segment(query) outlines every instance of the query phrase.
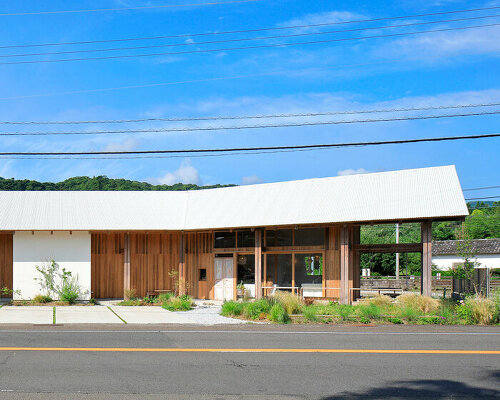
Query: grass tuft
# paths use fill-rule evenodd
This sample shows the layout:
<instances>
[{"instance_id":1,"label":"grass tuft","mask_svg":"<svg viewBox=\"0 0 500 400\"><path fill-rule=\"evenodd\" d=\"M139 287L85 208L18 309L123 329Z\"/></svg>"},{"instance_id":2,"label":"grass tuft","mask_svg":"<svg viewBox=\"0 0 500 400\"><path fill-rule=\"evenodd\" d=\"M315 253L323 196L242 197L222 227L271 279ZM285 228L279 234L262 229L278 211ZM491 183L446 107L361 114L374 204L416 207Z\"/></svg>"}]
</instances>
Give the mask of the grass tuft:
<instances>
[{"instance_id":1,"label":"grass tuft","mask_svg":"<svg viewBox=\"0 0 500 400\"><path fill-rule=\"evenodd\" d=\"M297 313L301 310L303 303L299 297L293 293L284 291L276 291L272 298L282 306L289 315Z\"/></svg>"}]
</instances>

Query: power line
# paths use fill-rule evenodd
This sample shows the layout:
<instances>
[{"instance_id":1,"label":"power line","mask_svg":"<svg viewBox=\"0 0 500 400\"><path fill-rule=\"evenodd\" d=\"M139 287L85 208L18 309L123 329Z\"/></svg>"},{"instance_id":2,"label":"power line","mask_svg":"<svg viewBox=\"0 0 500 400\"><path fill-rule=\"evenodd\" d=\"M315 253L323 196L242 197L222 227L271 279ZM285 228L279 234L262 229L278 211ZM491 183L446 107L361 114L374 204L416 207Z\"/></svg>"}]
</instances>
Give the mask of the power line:
<instances>
[{"instance_id":1,"label":"power line","mask_svg":"<svg viewBox=\"0 0 500 400\"><path fill-rule=\"evenodd\" d=\"M465 199L467 201L478 200L489 199L500 198L500 195L496 196L492 196L480 197Z\"/></svg>"},{"instance_id":2,"label":"power line","mask_svg":"<svg viewBox=\"0 0 500 400\"><path fill-rule=\"evenodd\" d=\"M166 128L146 129L112 130L77 131L57 132L48 132L44 131L34 132L0 132L0 136L37 136L60 135L83 135L106 134L146 133L175 132L208 131L231 130L258 129L289 127L295 127L344 124L367 123L421 120L460 117L495 115L500 113L500 109L489 112L480 112L457 114L430 115L375 119L367 119L331 121L302 122L298 123L269 124L253 125L206 127L182 127Z\"/></svg>"},{"instance_id":3,"label":"power line","mask_svg":"<svg viewBox=\"0 0 500 400\"><path fill-rule=\"evenodd\" d=\"M0 124L7 125L35 125L86 124L109 124L128 123L151 122L207 121L212 120L233 120L256 119L279 118L304 117L330 116L335 115L369 114L370 113L384 113L431 110L437 110L486 107L499 106L500 102L490 103L466 104L437 106L417 107L383 109L361 110L352 110L324 112L297 113L281 114L246 115L224 116L190 117L152 118L133 119L111 120L64 121L0 121Z\"/></svg>"},{"instance_id":4,"label":"power line","mask_svg":"<svg viewBox=\"0 0 500 400\"><path fill-rule=\"evenodd\" d=\"M44 11L38 12L3 13L0 16L19 16L38 15L57 14L80 13L98 12L121 11L142 10L151 9L170 8L189 7L200 6L219 5L262 1L264 0L233 0L235 1L213 2L200 3L182 4L165 5L157 6L147 6L133 7L115 8L97 9L75 10Z\"/></svg>"},{"instance_id":5,"label":"power line","mask_svg":"<svg viewBox=\"0 0 500 400\"><path fill-rule=\"evenodd\" d=\"M306 70L284 70L242 75L210 78L196 79L180 81L167 82L124 86L82 90L28 95L6 97L0 98L0 100L12 100L62 95L91 93L120 90L135 89L174 85L199 83L206 82L214 82L224 80L242 79L247 78L275 75L300 73L306 71L323 71L332 68L345 68L367 66L415 60L418 59L408 59L404 60L400 59L393 59L391 60L387 60L367 63L347 64L323 67L310 68Z\"/></svg>"},{"instance_id":6,"label":"power line","mask_svg":"<svg viewBox=\"0 0 500 400\"><path fill-rule=\"evenodd\" d=\"M242 30L238 30L214 32L190 33L144 37L138 37L97 40L65 42L41 43L36 44L8 45L0 46L0 49L5 48L39 47L46 46L56 46L69 45L90 44L116 42L132 41L151 40L173 38L179 38L203 36L225 35L230 34L247 33L268 31L307 28L327 26L353 24L403 19L454 14L500 9L500 6L457 10L430 13L407 15L402 16L386 17L335 22L312 24L307 24L287 26L258 28Z\"/></svg>"},{"instance_id":7,"label":"power line","mask_svg":"<svg viewBox=\"0 0 500 400\"><path fill-rule=\"evenodd\" d=\"M94 57L89 57L43 60L14 61L4 62L0 62L0 65L11 65L26 64L47 63L101 60L132 58L147 57L169 55L193 54L210 53L224 51L246 50L268 48L285 47L314 44L320 44L347 41L351 41L371 39L391 37L398 37L423 34L481 28L498 26L500 23L492 24L474 25L462 27L447 28L401 33L396 33L384 35L374 35L370 36L330 39L311 41L288 43L247 46L211 49L202 49L173 52L146 53L140 54L117 55Z\"/></svg>"},{"instance_id":8,"label":"power line","mask_svg":"<svg viewBox=\"0 0 500 400\"><path fill-rule=\"evenodd\" d=\"M488 187L483 187L473 188L463 189L463 191L473 191L482 190L495 189L500 188L500 186L486 186Z\"/></svg>"},{"instance_id":9,"label":"power line","mask_svg":"<svg viewBox=\"0 0 500 400\"><path fill-rule=\"evenodd\" d=\"M106 48L96 49L73 50L48 52L13 54L6 54L0 55L0 58L19 57L25 57L49 55L71 54L118 51L160 48L186 46L197 46L207 44L232 43L234 42L253 41L297 37L324 35L328 34L374 30L392 29L396 28L445 23L450 22L456 22L492 18L498 18L500 15L492 15L471 17L455 19L421 22L417 22L397 25L390 25L362 28L345 29L341 30L317 32L311 32L291 34L281 35L267 36L244 38L238 38L217 40L196 42L172 43L153 45L125 47Z\"/></svg>"},{"instance_id":10,"label":"power line","mask_svg":"<svg viewBox=\"0 0 500 400\"><path fill-rule=\"evenodd\" d=\"M443 137L433 138L423 138L383 141L359 142L321 144L304 145L253 147L228 148L196 149L158 150L113 151L83 152L0 152L0 156L75 156L90 155L94 156L99 155L125 155L129 156L138 155L154 155L177 154L217 153L228 154L239 152L247 152L251 155L253 152L274 151L296 151L320 149L348 147L356 147L373 146L393 144L402 144L428 142L432 142L479 139L487 138L500 137L500 133L490 133L488 134Z\"/></svg>"}]
</instances>

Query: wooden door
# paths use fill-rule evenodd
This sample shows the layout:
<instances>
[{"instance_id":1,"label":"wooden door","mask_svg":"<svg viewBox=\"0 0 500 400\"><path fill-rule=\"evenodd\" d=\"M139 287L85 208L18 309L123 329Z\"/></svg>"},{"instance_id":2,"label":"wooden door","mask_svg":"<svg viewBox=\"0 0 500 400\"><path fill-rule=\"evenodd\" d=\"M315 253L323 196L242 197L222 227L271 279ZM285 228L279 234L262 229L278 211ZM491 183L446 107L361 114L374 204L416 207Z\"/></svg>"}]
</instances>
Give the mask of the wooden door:
<instances>
[{"instance_id":1,"label":"wooden door","mask_svg":"<svg viewBox=\"0 0 500 400\"><path fill-rule=\"evenodd\" d=\"M13 235L9 233L10 234L0 234L0 288L6 287L11 290L13 287ZM0 292L0 297L12 297L10 294L2 296Z\"/></svg>"},{"instance_id":2,"label":"wooden door","mask_svg":"<svg viewBox=\"0 0 500 400\"><path fill-rule=\"evenodd\" d=\"M214 265L214 275L215 279L214 290L214 299L222 301L233 300L233 277L234 271L233 258L215 258Z\"/></svg>"}]
</instances>

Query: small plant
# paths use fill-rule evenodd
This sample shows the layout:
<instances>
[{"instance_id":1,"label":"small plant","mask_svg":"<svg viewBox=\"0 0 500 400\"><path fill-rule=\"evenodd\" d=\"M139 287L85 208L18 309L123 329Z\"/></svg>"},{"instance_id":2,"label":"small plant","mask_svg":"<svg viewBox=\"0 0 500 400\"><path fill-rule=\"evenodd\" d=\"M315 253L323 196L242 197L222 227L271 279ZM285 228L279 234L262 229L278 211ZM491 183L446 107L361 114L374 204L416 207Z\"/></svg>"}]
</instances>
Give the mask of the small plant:
<instances>
[{"instance_id":1,"label":"small plant","mask_svg":"<svg viewBox=\"0 0 500 400\"><path fill-rule=\"evenodd\" d=\"M0 289L0 291L1 295L7 297L21 296L21 290L18 289L16 290L11 289L5 286Z\"/></svg>"},{"instance_id":2,"label":"small plant","mask_svg":"<svg viewBox=\"0 0 500 400\"><path fill-rule=\"evenodd\" d=\"M339 315L342 320L342 321L346 321L350 320L352 314L354 313L355 309L352 305L339 305L338 307L338 311Z\"/></svg>"},{"instance_id":3,"label":"small plant","mask_svg":"<svg viewBox=\"0 0 500 400\"><path fill-rule=\"evenodd\" d=\"M304 307L303 310L303 314L306 320L312 322L317 322L318 320L317 314L316 311L314 307Z\"/></svg>"},{"instance_id":4,"label":"small plant","mask_svg":"<svg viewBox=\"0 0 500 400\"><path fill-rule=\"evenodd\" d=\"M269 302L265 299L261 299L254 302L250 303L249 303L245 310L245 316L251 319L259 319L263 316L267 315L270 310L271 306Z\"/></svg>"},{"instance_id":5,"label":"small plant","mask_svg":"<svg viewBox=\"0 0 500 400\"><path fill-rule=\"evenodd\" d=\"M236 289L239 290L245 290L245 284L244 286L243 281L241 281L237 284Z\"/></svg>"},{"instance_id":6,"label":"small plant","mask_svg":"<svg viewBox=\"0 0 500 400\"><path fill-rule=\"evenodd\" d=\"M135 289L126 289L124 292L124 296L125 300L133 300L137 299L137 290Z\"/></svg>"},{"instance_id":7,"label":"small plant","mask_svg":"<svg viewBox=\"0 0 500 400\"><path fill-rule=\"evenodd\" d=\"M170 292L165 292L167 293L162 293L158 295L157 299L158 303L163 303L167 301L172 297L174 296L174 294Z\"/></svg>"},{"instance_id":8,"label":"small plant","mask_svg":"<svg viewBox=\"0 0 500 400\"><path fill-rule=\"evenodd\" d=\"M388 320L388 322L390 322L394 324L403 324L403 322L400 318L390 317L386 320Z\"/></svg>"},{"instance_id":9,"label":"small plant","mask_svg":"<svg viewBox=\"0 0 500 400\"><path fill-rule=\"evenodd\" d=\"M97 305L97 302L95 298L92 298L89 300L89 304L93 305Z\"/></svg>"},{"instance_id":10,"label":"small plant","mask_svg":"<svg viewBox=\"0 0 500 400\"><path fill-rule=\"evenodd\" d=\"M142 300L144 304L154 304L158 302L158 301L157 297L144 296Z\"/></svg>"},{"instance_id":11,"label":"small plant","mask_svg":"<svg viewBox=\"0 0 500 400\"><path fill-rule=\"evenodd\" d=\"M498 320L498 309L493 301L480 295L470 296L465 299L465 303L463 306L467 307L470 311L469 315L469 319L476 323L483 324L489 324Z\"/></svg>"},{"instance_id":12,"label":"small plant","mask_svg":"<svg viewBox=\"0 0 500 400\"><path fill-rule=\"evenodd\" d=\"M38 282L40 288L45 295L49 297L53 296L57 291L57 279L59 275L59 265L53 260L51 260L46 262L41 265L35 265L35 269L40 273L41 277L35 277L34 280Z\"/></svg>"},{"instance_id":13,"label":"small plant","mask_svg":"<svg viewBox=\"0 0 500 400\"><path fill-rule=\"evenodd\" d=\"M244 309L244 303L241 303L233 301L227 301L229 302L225 302L222 306L221 315L226 316L239 316L243 313Z\"/></svg>"},{"instance_id":14,"label":"small plant","mask_svg":"<svg viewBox=\"0 0 500 400\"><path fill-rule=\"evenodd\" d=\"M405 308L409 307L424 313L434 312L438 309L440 304L439 300L426 296L415 293L406 292L402 294L397 298L396 303L401 306Z\"/></svg>"},{"instance_id":15,"label":"small plant","mask_svg":"<svg viewBox=\"0 0 500 400\"><path fill-rule=\"evenodd\" d=\"M276 291L272 298L273 299L282 305L286 312L290 315L295 313L300 312L302 305L300 298L296 295L290 292L280 291Z\"/></svg>"},{"instance_id":16,"label":"small plant","mask_svg":"<svg viewBox=\"0 0 500 400\"><path fill-rule=\"evenodd\" d=\"M379 318L381 314L381 310L377 305L373 303L369 303L368 305L360 305L358 308L359 314L360 312L361 317L369 320L373 319L377 319Z\"/></svg>"},{"instance_id":17,"label":"small plant","mask_svg":"<svg viewBox=\"0 0 500 400\"><path fill-rule=\"evenodd\" d=\"M400 311L400 317L408 322L415 322L419 314L416 309L410 306L404 306Z\"/></svg>"},{"instance_id":18,"label":"small plant","mask_svg":"<svg viewBox=\"0 0 500 400\"><path fill-rule=\"evenodd\" d=\"M50 296L39 294L35 296L34 296L32 300L35 303L40 303L44 304L45 303L49 303L53 301L53 300Z\"/></svg>"},{"instance_id":19,"label":"small plant","mask_svg":"<svg viewBox=\"0 0 500 400\"><path fill-rule=\"evenodd\" d=\"M192 309L193 304L192 299L188 296L184 297L184 296L180 297L172 297L167 301L162 304L162 308L163 308L170 311L187 311L191 309Z\"/></svg>"},{"instance_id":20,"label":"small plant","mask_svg":"<svg viewBox=\"0 0 500 400\"><path fill-rule=\"evenodd\" d=\"M269 320L276 323L284 324L289 322L289 316L284 308L281 304L276 304L271 307L271 308L269 312Z\"/></svg>"},{"instance_id":21,"label":"small plant","mask_svg":"<svg viewBox=\"0 0 500 400\"><path fill-rule=\"evenodd\" d=\"M364 324L368 324L372 321L368 318L363 316L360 318L360 322Z\"/></svg>"}]
</instances>

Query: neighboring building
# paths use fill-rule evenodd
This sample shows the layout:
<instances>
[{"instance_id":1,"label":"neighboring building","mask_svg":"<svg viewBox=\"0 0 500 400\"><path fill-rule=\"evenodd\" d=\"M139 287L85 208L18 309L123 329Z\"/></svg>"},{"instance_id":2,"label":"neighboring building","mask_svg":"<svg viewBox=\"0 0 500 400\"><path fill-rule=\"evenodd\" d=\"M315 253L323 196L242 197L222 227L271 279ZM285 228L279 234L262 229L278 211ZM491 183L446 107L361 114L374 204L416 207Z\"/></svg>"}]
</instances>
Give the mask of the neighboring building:
<instances>
[{"instance_id":1,"label":"neighboring building","mask_svg":"<svg viewBox=\"0 0 500 400\"><path fill-rule=\"evenodd\" d=\"M431 220L459 220L469 214L454 166L428 168L183 192L148 191L144 192L49 192L0 192L0 284L19 290L22 298L30 298L40 291L34 279L37 275L35 266L52 259L78 277L91 298L121 298L127 289L135 289L140 297L152 291L172 289L171 270L177 271L185 285L180 288L195 297L220 300L236 298L236 284L242 281L258 298L279 288L297 291L305 296L339 298L343 304L358 296L360 282L359 257L362 252L422 252L422 292L430 295L431 273ZM420 222L422 226L422 242L375 245L359 244L360 224Z\"/></svg>"},{"instance_id":2,"label":"neighboring building","mask_svg":"<svg viewBox=\"0 0 500 400\"><path fill-rule=\"evenodd\" d=\"M500 268L500 239L475 239L471 241L471 247L476 259L480 263L479 267L496 268ZM433 253L432 262L440 270L449 270L455 265L463 263L463 259L457 253L457 245L461 242L458 240L449 240L445 241L433 241Z\"/></svg>"}]
</instances>

